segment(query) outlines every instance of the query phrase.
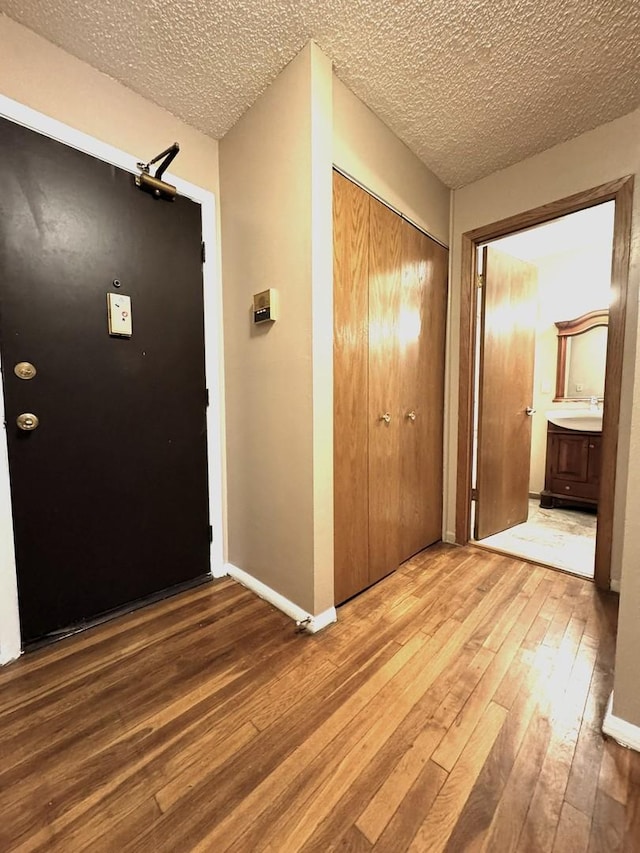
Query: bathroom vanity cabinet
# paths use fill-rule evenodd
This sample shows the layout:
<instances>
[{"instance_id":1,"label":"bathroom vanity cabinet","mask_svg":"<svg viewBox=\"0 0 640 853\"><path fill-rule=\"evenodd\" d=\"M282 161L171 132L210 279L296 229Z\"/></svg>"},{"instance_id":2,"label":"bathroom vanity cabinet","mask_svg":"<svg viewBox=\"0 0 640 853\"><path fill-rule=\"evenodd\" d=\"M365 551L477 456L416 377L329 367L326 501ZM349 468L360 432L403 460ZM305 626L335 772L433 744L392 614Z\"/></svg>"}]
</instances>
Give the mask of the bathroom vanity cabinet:
<instances>
[{"instance_id":1,"label":"bathroom vanity cabinet","mask_svg":"<svg viewBox=\"0 0 640 853\"><path fill-rule=\"evenodd\" d=\"M582 431L565 428L549 422L547 432L547 440L545 488L541 494L540 505L545 508L567 505L597 507L600 484L602 432Z\"/></svg>"}]
</instances>

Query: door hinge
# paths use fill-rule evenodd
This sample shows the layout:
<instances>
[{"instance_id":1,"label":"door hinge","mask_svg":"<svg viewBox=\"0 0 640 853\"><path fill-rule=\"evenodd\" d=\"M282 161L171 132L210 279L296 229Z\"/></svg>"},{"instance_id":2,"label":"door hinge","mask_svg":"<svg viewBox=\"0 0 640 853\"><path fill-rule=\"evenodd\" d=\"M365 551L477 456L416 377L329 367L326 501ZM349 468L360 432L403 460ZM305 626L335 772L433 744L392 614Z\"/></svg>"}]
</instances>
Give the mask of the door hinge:
<instances>
[{"instance_id":1,"label":"door hinge","mask_svg":"<svg viewBox=\"0 0 640 853\"><path fill-rule=\"evenodd\" d=\"M472 488L471 493L471 499L473 500L477 500L478 498L478 491L476 488Z\"/></svg>"},{"instance_id":2,"label":"door hinge","mask_svg":"<svg viewBox=\"0 0 640 853\"><path fill-rule=\"evenodd\" d=\"M484 278L483 274L477 274L476 281L477 287L481 289L484 285Z\"/></svg>"},{"instance_id":3,"label":"door hinge","mask_svg":"<svg viewBox=\"0 0 640 853\"><path fill-rule=\"evenodd\" d=\"M210 404L210 399L209 390L207 387L205 390L205 407L208 408Z\"/></svg>"},{"instance_id":4,"label":"door hinge","mask_svg":"<svg viewBox=\"0 0 640 853\"><path fill-rule=\"evenodd\" d=\"M212 543L213 541L213 530L212 525L209 525L208 532L209 530L209 542Z\"/></svg>"},{"instance_id":5,"label":"door hinge","mask_svg":"<svg viewBox=\"0 0 640 853\"><path fill-rule=\"evenodd\" d=\"M204 241L202 241L201 244L201 262L204 264L206 260L206 245Z\"/></svg>"}]
</instances>

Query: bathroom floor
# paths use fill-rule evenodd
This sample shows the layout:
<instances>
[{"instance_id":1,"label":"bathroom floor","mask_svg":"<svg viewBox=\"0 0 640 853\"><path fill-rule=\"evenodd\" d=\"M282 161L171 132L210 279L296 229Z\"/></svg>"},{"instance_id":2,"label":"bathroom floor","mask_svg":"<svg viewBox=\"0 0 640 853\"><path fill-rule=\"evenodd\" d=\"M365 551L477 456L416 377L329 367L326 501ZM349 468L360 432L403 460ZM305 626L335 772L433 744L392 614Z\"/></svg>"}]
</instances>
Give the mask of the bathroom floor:
<instances>
[{"instance_id":1,"label":"bathroom floor","mask_svg":"<svg viewBox=\"0 0 640 853\"><path fill-rule=\"evenodd\" d=\"M597 520L596 514L573 509L562 508L544 509L539 506L539 499L529 499L529 516L527 522L480 540L482 545L495 548L505 552L569 571L584 577L594 577L595 544Z\"/></svg>"}]
</instances>

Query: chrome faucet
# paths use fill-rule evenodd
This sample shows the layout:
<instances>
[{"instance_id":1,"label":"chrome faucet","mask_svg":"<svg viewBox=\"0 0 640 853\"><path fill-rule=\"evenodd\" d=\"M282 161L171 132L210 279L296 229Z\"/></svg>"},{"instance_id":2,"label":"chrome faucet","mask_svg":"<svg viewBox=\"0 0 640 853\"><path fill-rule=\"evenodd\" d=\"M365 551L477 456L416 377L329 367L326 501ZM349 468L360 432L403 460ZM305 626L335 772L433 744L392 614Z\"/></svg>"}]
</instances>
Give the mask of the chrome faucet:
<instances>
[{"instance_id":1,"label":"chrome faucet","mask_svg":"<svg viewBox=\"0 0 640 853\"><path fill-rule=\"evenodd\" d=\"M600 411L600 403L603 398L599 398L596 396L591 396L589 402L589 409L592 411Z\"/></svg>"}]
</instances>

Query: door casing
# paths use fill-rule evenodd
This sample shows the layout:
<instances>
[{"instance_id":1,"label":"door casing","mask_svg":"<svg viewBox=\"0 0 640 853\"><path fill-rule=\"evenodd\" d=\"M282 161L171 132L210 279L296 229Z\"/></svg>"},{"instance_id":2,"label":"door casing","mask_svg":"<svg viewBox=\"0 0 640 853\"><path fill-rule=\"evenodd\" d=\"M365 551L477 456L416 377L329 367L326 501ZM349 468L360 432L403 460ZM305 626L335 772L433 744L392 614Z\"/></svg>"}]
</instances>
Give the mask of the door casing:
<instances>
[{"instance_id":1,"label":"door casing","mask_svg":"<svg viewBox=\"0 0 640 853\"><path fill-rule=\"evenodd\" d=\"M602 473L599 502L594 581L599 588L609 590L611 582L611 558L622 372L625 328L634 180L633 176L627 176L470 231L462 235L458 439L456 491L456 544L467 544L470 539L474 386L477 296L476 277L476 252L478 245L613 199L615 205L609 321L606 367L606 385L602 440Z\"/></svg>"},{"instance_id":2,"label":"door casing","mask_svg":"<svg viewBox=\"0 0 640 853\"><path fill-rule=\"evenodd\" d=\"M167 174L164 178L177 188L178 193L201 205L203 238L207 246L207 256L203 268L205 339L205 374L211 402L207 420L208 463L210 520L213 530L210 558L212 576L219 577L226 573L224 566L226 536L223 524L223 494L222 467L224 434L222 386L222 295L216 266L218 258L215 196L210 192L174 176ZM0 665L20 656L21 644L17 591L17 581L6 436L0 443ZM138 174L137 164L141 158L132 156L8 98L0 95L0 116L133 174ZM0 392L0 420L5 421L4 396ZM154 152L140 152L149 156Z\"/></svg>"}]
</instances>

